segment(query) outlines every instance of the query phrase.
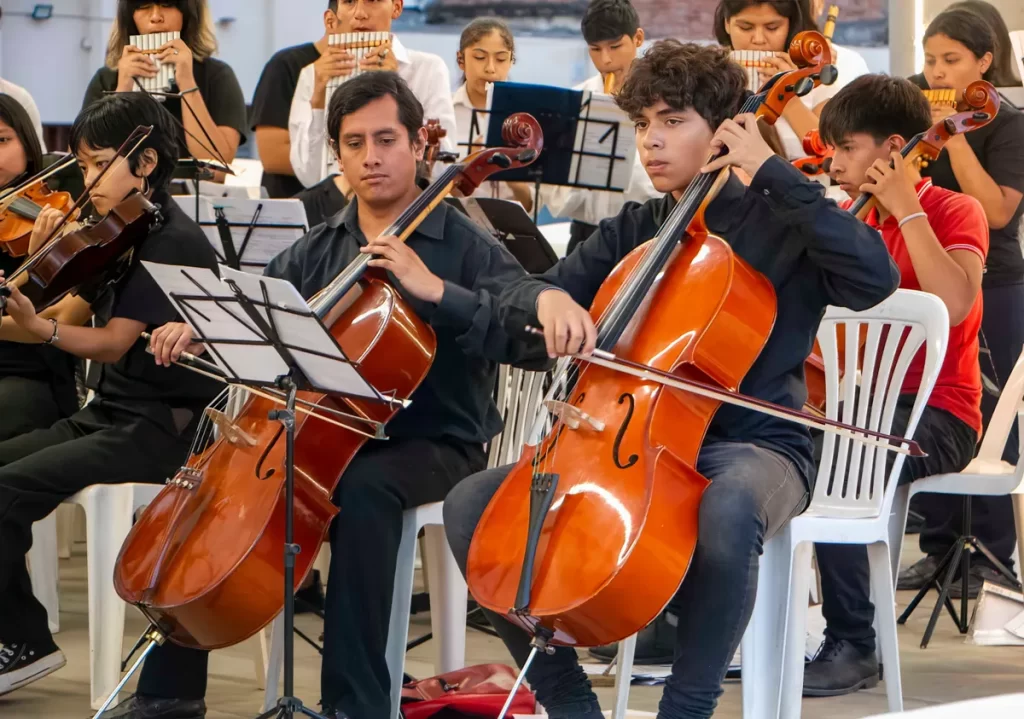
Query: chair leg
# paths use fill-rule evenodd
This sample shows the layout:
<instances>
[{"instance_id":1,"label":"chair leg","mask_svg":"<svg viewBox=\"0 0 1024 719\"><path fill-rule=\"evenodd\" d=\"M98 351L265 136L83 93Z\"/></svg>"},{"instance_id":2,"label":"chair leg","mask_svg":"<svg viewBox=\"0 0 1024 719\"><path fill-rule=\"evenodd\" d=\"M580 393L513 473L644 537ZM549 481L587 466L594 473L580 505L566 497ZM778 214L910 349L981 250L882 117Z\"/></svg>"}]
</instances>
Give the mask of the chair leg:
<instances>
[{"instance_id":1,"label":"chair leg","mask_svg":"<svg viewBox=\"0 0 1024 719\"><path fill-rule=\"evenodd\" d=\"M628 702L637 637L633 635L619 643L618 659L615 669L615 703L611 719L626 719L628 708Z\"/></svg>"},{"instance_id":2,"label":"chair leg","mask_svg":"<svg viewBox=\"0 0 1024 719\"><path fill-rule=\"evenodd\" d=\"M812 577L811 558L814 544L805 541L798 544L791 551L792 562L789 574L791 583L786 620L783 625L784 637L782 655L782 685L780 701L780 716L784 719L800 719L802 703L809 588Z\"/></svg>"},{"instance_id":3,"label":"chair leg","mask_svg":"<svg viewBox=\"0 0 1024 719\"><path fill-rule=\"evenodd\" d=\"M31 584L33 593L46 609L50 632L56 634L59 630L58 553L57 513L55 512L47 517L34 523L32 528L33 542L28 554Z\"/></svg>"},{"instance_id":4,"label":"chair leg","mask_svg":"<svg viewBox=\"0 0 1024 719\"><path fill-rule=\"evenodd\" d=\"M91 660L91 687L92 707L98 710L120 679L120 665L122 657L125 619L125 603L116 595L111 578L114 574L117 555L131 528L132 510L132 492L122 487L93 487L86 491L81 501L86 515L89 624L89 640Z\"/></svg>"},{"instance_id":5,"label":"chair leg","mask_svg":"<svg viewBox=\"0 0 1024 719\"><path fill-rule=\"evenodd\" d=\"M905 533L909 509L910 497L910 485L898 487L895 492L890 514L888 526L891 571L894 583L894 587L899 574L902 545Z\"/></svg>"},{"instance_id":6,"label":"chair leg","mask_svg":"<svg viewBox=\"0 0 1024 719\"><path fill-rule=\"evenodd\" d=\"M889 711L894 713L903 711L903 705L895 607L895 593L890 561L890 550L885 543L876 543L868 546L871 582L876 597L875 609L881 658L884 665L884 675Z\"/></svg>"},{"instance_id":7,"label":"chair leg","mask_svg":"<svg viewBox=\"0 0 1024 719\"><path fill-rule=\"evenodd\" d=\"M1012 498L1014 508L1017 542L1017 555L1015 568L1018 579L1024 582L1024 569L1022 569L1022 563L1024 563L1024 494L1014 494Z\"/></svg>"},{"instance_id":8,"label":"chair leg","mask_svg":"<svg viewBox=\"0 0 1024 719\"><path fill-rule=\"evenodd\" d=\"M432 631L437 655L435 673L441 674L463 668L465 664L466 630L468 588L451 551L442 525L428 525L425 529L426 560L423 566L429 566L431 574L430 590Z\"/></svg>"},{"instance_id":9,"label":"chair leg","mask_svg":"<svg viewBox=\"0 0 1024 719\"><path fill-rule=\"evenodd\" d=\"M403 684L406 648L408 637L411 603L415 573L415 561L418 529L415 511L407 511L404 516L402 535L397 561L386 655L387 664L391 677L391 699L392 719L399 719L400 711L401 691Z\"/></svg>"},{"instance_id":10,"label":"chair leg","mask_svg":"<svg viewBox=\"0 0 1024 719\"><path fill-rule=\"evenodd\" d=\"M57 525L58 557L61 559L69 559L72 554L72 550L75 537L75 529L77 518L77 508L73 505L62 505L56 510L57 516Z\"/></svg>"},{"instance_id":11,"label":"chair leg","mask_svg":"<svg viewBox=\"0 0 1024 719\"><path fill-rule=\"evenodd\" d=\"M760 560L758 585L753 614L744 634L741 647L743 707L743 719L775 719L779 714L784 662L780 660L784 650L786 615L789 606L790 564L791 551L788 536L782 535L768 542Z\"/></svg>"},{"instance_id":12,"label":"chair leg","mask_svg":"<svg viewBox=\"0 0 1024 719\"><path fill-rule=\"evenodd\" d=\"M270 632L270 648L266 655L266 668L264 698L264 711L270 711L276 704L279 697L279 686L283 665L284 641L284 619L283 614L279 614L272 624ZM266 653L266 646L263 631L260 635L261 650Z\"/></svg>"}]
</instances>

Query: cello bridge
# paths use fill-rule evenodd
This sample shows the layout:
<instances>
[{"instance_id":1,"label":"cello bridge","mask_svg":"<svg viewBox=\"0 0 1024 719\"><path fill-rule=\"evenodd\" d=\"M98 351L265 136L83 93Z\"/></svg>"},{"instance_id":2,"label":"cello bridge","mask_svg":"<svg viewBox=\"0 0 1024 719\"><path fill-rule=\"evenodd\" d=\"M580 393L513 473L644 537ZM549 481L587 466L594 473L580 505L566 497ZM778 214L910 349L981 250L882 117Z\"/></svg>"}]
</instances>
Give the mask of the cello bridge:
<instances>
[{"instance_id":1,"label":"cello bridge","mask_svg":"<svg viewBox=\"0 0 1024 719\"><path fill-rule=\"evenodd\" d=\"M576 430L580 428L581 424L585 423L595 430L601 433L605 428L605 423L593 417L575 406L568 403L552 400L544 400L544 407L553 415L557 417L567 426L571 429Z\"/></svg>"},{"instance_id":2,"label":"cello bridge","mask_svg":"<svg viewBox=\"0 0 1024 719\"><path fill-rule=\"evenodd\" d=\"M242 447L254 447L257 443L256 439L244 431L229 418L224 412L211 408L206 408L206 415L213 423L223 438L232 445Z\"/></svg>"}]
</instances>

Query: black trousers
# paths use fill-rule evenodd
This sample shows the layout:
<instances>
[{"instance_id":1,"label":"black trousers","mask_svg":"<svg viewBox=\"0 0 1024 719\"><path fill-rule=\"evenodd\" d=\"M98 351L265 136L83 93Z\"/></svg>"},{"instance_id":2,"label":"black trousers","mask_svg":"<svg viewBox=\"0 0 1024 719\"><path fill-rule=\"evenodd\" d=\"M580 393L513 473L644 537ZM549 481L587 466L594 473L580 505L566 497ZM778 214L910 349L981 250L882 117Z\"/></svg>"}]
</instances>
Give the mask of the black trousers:
<instances>
[{"instance_id":1,"label":"black trousers","mask_svg":"<svg viewBox=\"0 0 1024 719\"><path fill-rule=\"evenodd\" d=\"M823 615L826 620L826 634L834 640L846 640L868 654L875 649L874 607L870 600L869 564L866 546L861 545L816 544L815 549L821 578ZM903 484L935 474L961 471L974 456L977 439L975 430L945 410L925 406L914 437L928 457L906 457L899 480ZM907 426L913 399L898 404L893 423L894 432L899 433ZM821 455L821 436L815 439L816 460Z\"/></svg>"},{"instance_id":2,"label":"black trousers","mask_svg":"<svg viewBox=\"0 0 1024 719\"><path fill-rule=\"evenodd\" d=\"M351 463L341 479L334 500L342 509L330 531L332 555L327 588L323 661L321 676L321 703L326 711L341 710L354 719L390 719L390 677L385 658L397 557L401 540L402 514L406 509L442 500L460 480L486 467L486 456L481 446L459 442L418 439L393 439L387 442L369 442ZM164 698L199 699L206 695L208 652L183 648L169 643L151 652L143 668L138 686L138 694Z\"/></svg>"},{"instance_id":3,"label":"black trousers","mask_svg":"<svg viewBox=\"0 0 1024 719\"><path fill-rule=\"evenodd\" d=\"M65 416L66 402L61 403L52 384L44 380L32 379L15 376L0 377L0 442L34 430L49 427Z\"/></svg>"},{"instance_id":4,"label":"black trousers","mask_svg":"<svg viewBox=\"0 0 1024 719\"><path fill-rule=\"evenodd\" d=\"M70 417L56 422L49 428L35 430L0 442L0 642L51 641L45 609L33 596L25 558L32 542L32 524L50 514L63 500L92 485L137 482L162 483L175 472L187 455L191 434L184 426L179 433L168 408L162 405L120 405L97 399Z\"/></svg>"},{"instance_id":5,"label":"black trousers","mask_svg":"<svg viewBox=\"0 0 1024 719\"><path fill-rule=\"evenodd\" d=\"M982 326L980 363L982 374L1000 390L1007 381L1024 347L1024 283L983 289L984 313ZM942 557L961 534L963 525L963 497L952 495L924 494L915 497L914 508L927 518L919 539L920 549L927 554ZM1016 534L1012 501L1009 496L999 497L976 497L972 498L971 530L1003 564L1012 568L1011 560L1016 544ZM1015 465L1018 458L1018 429L1014 422L1002 459ZM986 391L982 395L982 413L986 428L998 401L998 396ZM975 552L971 561L988 562L984 555Z\"/></svg>"}]
</instances>

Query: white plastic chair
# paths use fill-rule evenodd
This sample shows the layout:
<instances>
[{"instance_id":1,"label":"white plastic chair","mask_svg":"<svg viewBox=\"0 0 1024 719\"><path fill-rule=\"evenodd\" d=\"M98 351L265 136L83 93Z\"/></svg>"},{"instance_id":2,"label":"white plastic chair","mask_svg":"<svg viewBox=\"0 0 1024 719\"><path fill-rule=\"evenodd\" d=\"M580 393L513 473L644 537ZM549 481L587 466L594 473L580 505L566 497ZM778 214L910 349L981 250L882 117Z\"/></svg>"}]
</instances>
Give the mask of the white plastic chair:
<instances>
[{"instance_id":1,"label":"white plastic chair","mask_svg":"<svg viewBox=\"0 0 1024 719\"><path fill-rule=\"evenodd\" d=\"M886 521L896 482L890 483L890 491L882 492L886 455L885 450L865 450L864 445L826 433L814 497L806 513L790 522L782 532L767 543L760 563L757 596L753 615L742 640L743 714L748 719L765 719L780 716L799 717L802 688L807 602L810 590L812 542L863 543L887 542ZM948 334L948 314L940 300L925 293L901 290L865 313L829 307L817 334L826 363L827 417L837 419L839 400L843 401L843 422L889 434L895 404L909 363L920 346L927 346L925 374L906 435L911 437L932 388L945 353ZM888 599L876 589L879 623L892 628L883 632L893 643L883 641L890 706L902 706L897 656L889 660L890 650L895 650L894 580L888 580ZM625 719L636 640L635 636L620 642L616 673L615 719ZM840 382L836 334L837 324L845 325L847 375L856 381ZM862 367L857 352L861 325L869 328ZM878 551L868 548L872 558L872 586L877 585ZM904 458L897 454L890 476L897 477ZM850 487L863 487L864 492L844 492L843 479L850 479ZM783 659L785 653L788 684L783 688ZM857 388L875 386L875 391L855 395ZM898 338L908 333L905 344L900 348ZM873 384L876 373L887 381ZM877 368L870 360L882 358ZM789 702L783 702L784 691L788 691ZM885 327L891 328L883 342Z\"/></svg>"},{"instance_id":2,"label":"white plastic chair","mask_svg":"<svg viewBox=\"0 0 1024 719\"><path fill-rule=\"evenodd\" d=\"M1024 557L1024 527L1019 505L1024 498L1024 462L1018 461L1016 467L1002 460L1002 454L1014 422L1018 422L1019 429L1024 430L1024 403L1024 353L1022 353L1004 386L977 456L962 472L927 477L900 488L894 500L890 526L890 547L892 551L892 569L895 576L898 572L900 555L906 524L910 500L918 493L929 493L982 496L999 496L1012 495L1015 502L1018 548L1019 557ZM1024 452L1024 431L1019 436L1019 446ZM1022 573L1018 566L1017 573L1020 577Z\"/></svg>"},{"instance_id":3,"label":"white plastic chair","mask_svg":"<svg viewBox=\"0 0 1024 719\"><path fill-rule=\"evenodd\" d=\"M94 485L65 500L65 504L78 505L84 509L86 518L91 701L92 709L98 709L120 679L126 604L116 595L112 581L116 561L121 548L131 528L134 512L152 502L163 485L145 484L123 484L119 485ZM57 549L57 517L55 512L33 525L33 545L28 554L34 595L46 607L51 626L59 625Z\"/></svg>"},{"instance_id":4,"label":"white plastic chair","mask_svg":"<svg viewBox=\"0 0 1024 719\"><path fill-rule=\"evenodd\" d=\"M431 628L436 648L435 671L445 673L465 666L467 586L448 545L443 525L443 501L409 509L404 513L402 535L397 563L386 656L391 678L391 697L393 717L399 718L415 571L417 538L421 529L425 529L426 551L423 566L427 569L431 611ZM490 443L488 466L495 467L515 461L521 452L526 434L542 395L545 375L502 366L499 372L496 401L504 421L504 431ZM279 615L272 625L263 710L270 710L277 703L279 679L283 663L283 618Z\"/></svg>"}]
</instances>

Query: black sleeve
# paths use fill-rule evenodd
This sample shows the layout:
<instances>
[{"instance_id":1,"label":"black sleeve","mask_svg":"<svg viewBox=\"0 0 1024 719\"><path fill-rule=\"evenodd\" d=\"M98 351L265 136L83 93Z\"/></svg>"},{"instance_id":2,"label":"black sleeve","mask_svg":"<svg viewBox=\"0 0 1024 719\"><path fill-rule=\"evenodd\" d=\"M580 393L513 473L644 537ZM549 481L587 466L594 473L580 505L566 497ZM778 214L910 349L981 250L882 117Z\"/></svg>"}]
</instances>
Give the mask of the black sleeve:
<instances>
[{"instance_id":1,"label":"black sleeve","mask_svg":"<svg viewBox=\"0 0 1024 719\"><path fill-rule=\"evenodd\" d=\"M210 65L208 70L210 74L208 96L204 95L203 99L212 118L218 127L226 126L237 130L240 135L240 144L245 144L247 135L248 126L244 96L234 73L230 66L220 61L207 60Z\"/></svg>"},{"instance_id":2,"label":"black sleeve","mask_svg":"<svg viewBox=\"0 0 1024 719\"><path fill-rule=\"evenodd\" d=\"M991 134L986 143L983 164L985 170L997 184L1024 193L1024 113L1017 112L1007 115L1010 121L1005 121L996 132Z\"/></svg>"},{"instance_id":3,"label":"black sleeve","mask_svg":"<svg viewBox=\"0 0 1024 719\"><path fill-rule=\"evenodd\" d=\"M182 250L187 241L184 237L180 242L176 238L162 237L160 242L146 242L136 254L127 275L115 288L111 318L121 318L138 321L148 326L157 326L176 321L180 319L176 310L154 279L142 265L143 261L162 264L181 265L190 265Z\"/></svg>"},{"instance_id":4,"label":"black sleeve","mask_svg":"<svg viewBox=\"0 0 1024 719\"><path fill-rule=\"evenodd\" d=\"M923 73L919 73L906 78L911 82L918 87L923 90L930 89L926 79Z\"/></svg>"},{"instance_id":5,"label":"black sleeve","mask_svg":"<svg viewBox=\"0 0 1024 719\"><path fill-rule=\"evenodd\" d=\"M527 324L535 324L537 297L546 289L556 288L566 291L575 302L585 308L591 305L601 285L620 260L638 245L652 237L657 228L649 223L651 216L648 206L630 202L625 205L616 217L602 220L594 233L544 274L526 276L508 285L500 295L499 310L503 324L510 328L521 328Z\"/></svg>"},{"instance_id":6,"label":"black sleeve","mask_svg":"<svg viewBox=\"0 0 1024 719\"><path fill-rule=\"evenodd\" d=\"M250 116L250 126L253 131L258 127L263 126L287 129L292 97L296 84L294 79L289 77L287 64L275 54L264 67L254 93Z\"/></svg>"},{"instance_id":7,"label":"black sleeve","mask_svg":"<svg viewBox=\"0 0 1024 719\"><path fill-rule=\"evenodd\" d=\"M116 89L117 77L117 73L105 67L98 69L94 75L88 85L83 99L82 110L103 96L105 92Z\"/></svg>"},{"instance_id":8,"label":"black sleeve","mask_svg":"<svg viewBox=\"0 0 1024 719\"><path fill-rule=\"evenodd\" d=\"M825 197L823 185L806 178L788 163L776 155L763 164L752 180L749 191L762 200L745 220L757 226L769 228L776 226L798 232L805 241L808 257L818 269L821 284L829 304L859 311L871 308L892 294L899 286L900 274L879 233Z\"/></svg>"}]
</instances>

